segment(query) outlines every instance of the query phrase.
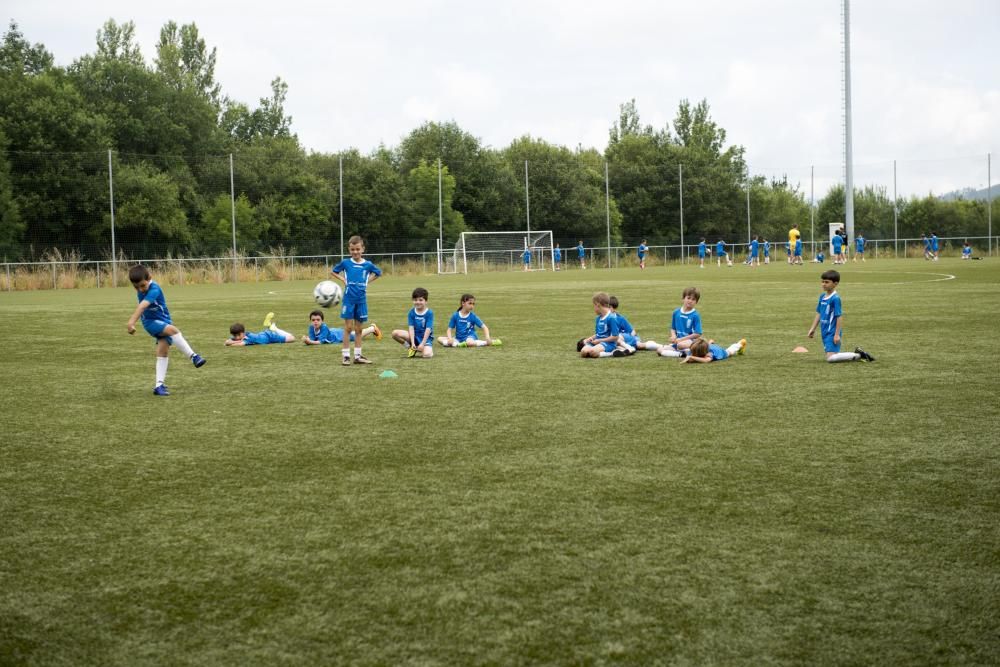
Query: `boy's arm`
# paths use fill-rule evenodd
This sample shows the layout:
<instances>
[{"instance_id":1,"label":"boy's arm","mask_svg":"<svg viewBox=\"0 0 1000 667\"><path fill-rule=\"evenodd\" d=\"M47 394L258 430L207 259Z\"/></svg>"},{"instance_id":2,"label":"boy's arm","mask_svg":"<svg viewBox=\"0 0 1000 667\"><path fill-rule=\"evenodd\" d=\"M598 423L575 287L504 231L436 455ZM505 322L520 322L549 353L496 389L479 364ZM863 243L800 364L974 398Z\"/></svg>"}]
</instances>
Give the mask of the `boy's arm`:
<instances>
[{"instance_id":1,"label":"boy's arm","mask_svg":"<svg viewBox=\"0 0 1000 667\"><path fill-rule=\"evenodd\" d=\"M696 362L699 363L709 363L713 360L711 356L701 357L690 355L682 359L680 363Z\"/></svg>"},{"instance_id":2,"label":"boy's arm","mask_svg":"<svg viewBox=\"0 0 1000 667\"><path fill-rule=\"evenodd\" d=\"M306 334L301 337L302 342L308 345L318 345L322 342L318 340L313 340Z\"/></svg>"},{"instance_id":3,"label":"boy's arm","mask_svg":"<svg viewBox=\"0 0 1000 667\"><path fill-rule=\"evenodd\" d=\"M344 285L345 291L347 286L345 277L339 273L338 273L331 269L331 277L336 280L340 282Z\"/></svg>"},{"instance_id":4,"label":"boy's arm","mask_svg":"<svg viewBox=\"0 0 1000 667\"><path fill-rule=\"evenodd\" d=\"M839 343L841 338L841 332L842 326L843 316L838 316L835 320L835 324L834 335L833 339L834 343Z\"/></svg>"},{"instance_id":5,"label":"boy's arm","mask_svg":"<svg viewBox=\"0 0 1000 667\"><path fill-rule=\"evenodd\" d=\"M224 342L224 346L245 346L245 340L234 340L231 338L227 338Z\"/></svg>"},{"instance_id":6,"label":"boy's arm","mask_svg":"<svg viewBox=\"0 0 1000 667\"><path fill-rule=\"evenodd\" d=\"M482 328L486 343L490 345L492 341L489 329L484 323L481 328Z\"/></svg>"},{"instance_id":7,"label":"boy's arm","mask_svg":"<svg viewBox=\"0 0 1000 667\"><path fill-rule=\"evenodd\" d=\"M820 319L820 314L816 313L813 321L808 331L807 337L812 338L814 335L815 331Z\"/></svg>"},{"instance_id":8,"label":"boy's arm","mask_svg":"<svg viewBox=\"0 0 1000 667\"><path fill-rule=\"evenodd\" d=\"M410 347L416 349L415 340L415 335L414 326L410 325L408 328L408 335L410 343Z\"/></svg>"},{"instance_id":9,"label":"boy's arm","mask_svg":"<svg viewBox=\"0 0 1000 667\"><path fill-rule=\"evenodd\" d=\"M136 329L135 326L141 315L149 306L151 302L142 299L130 317L127 324L127 330L129 334L134 334Z\"/></svg>"}]
</instances>

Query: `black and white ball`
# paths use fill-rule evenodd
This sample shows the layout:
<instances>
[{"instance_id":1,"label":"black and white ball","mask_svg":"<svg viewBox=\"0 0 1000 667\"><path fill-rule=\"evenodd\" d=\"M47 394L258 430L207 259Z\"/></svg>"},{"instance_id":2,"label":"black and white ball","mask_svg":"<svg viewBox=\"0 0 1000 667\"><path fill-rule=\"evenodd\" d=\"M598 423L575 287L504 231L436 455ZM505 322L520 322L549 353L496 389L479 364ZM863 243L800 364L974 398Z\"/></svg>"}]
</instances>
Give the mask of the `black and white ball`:
<instances>
[{"instance_id":1,"label":"black and white ball","mask_svg":"<svg viewBox=\"0 0 1000 667\"><path fill-rule=\"evenodd\" d=\"M339 304L343 295L342 287L336 282L330 280L326 280L317 284L314 290L314 299L317 304L325 308Z\"/></svg>"}]
</instances>

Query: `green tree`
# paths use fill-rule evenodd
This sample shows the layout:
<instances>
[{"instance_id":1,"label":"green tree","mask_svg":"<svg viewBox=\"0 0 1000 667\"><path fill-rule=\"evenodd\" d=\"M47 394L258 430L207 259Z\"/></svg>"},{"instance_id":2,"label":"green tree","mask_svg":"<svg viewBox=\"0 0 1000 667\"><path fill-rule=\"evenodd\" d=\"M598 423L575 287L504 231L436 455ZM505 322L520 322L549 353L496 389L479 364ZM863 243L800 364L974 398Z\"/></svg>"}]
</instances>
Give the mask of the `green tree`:
<instances>
[{"instance_id":1,"label":"green tree","mask_svg":"<svg viewBox=\"0 0 1000 667\"><path fill-rule=\"evenodd\" d=\"M6 259L19 257L21 250L20 246L25 226L21 219L18 204L13 192L13 186L10 174L10 167L6 153L7 139L0 130L0 255Z\"/></svg>"},{"instance_id":2,"label":"green tree","mask_svg":"<svg viewBox=\"0 0 1000 667\"><path fill-rule=\"evenodd\" d=\"M455 179L448 171L447 167L442 168L440 180L440 199L439 195L439 182L437 165L428 165L424 160L409 171L406 182L406 190L413 215L413 225L421 238L429 242L439 237L439 233L443 233L444 244L453 244L466 229L462 214L454 210L452 206L455 190Z\"/></svg>"},{"instance_id":3,"label":"green tree","mask_svg":"<svg viewBox=\"0 0 1000 667\"><path fill-rule=\"evenodd\" d=\"M185 211L181 204L179 189L175 179L145 161L134 164L120 164L115 173L115 226L119 233L120 245L133 253L145 254L149 253L184 252L193 240ZM110 212L105 220L110 224Z\"/></svg>"},{"instance_id":4,"label":"green tree","mask_svg":"<svg viewBox=\"0 0 1000 667\"><path fill-rule=\"evenodd\" d=\"M17 73L28 75L38 75L52 68L54 61L52 54L46 50L42 44L31 45L24 37L15 21L11 20L7 31L0 46L0 74Z\"/></svg>"}]
</instances>

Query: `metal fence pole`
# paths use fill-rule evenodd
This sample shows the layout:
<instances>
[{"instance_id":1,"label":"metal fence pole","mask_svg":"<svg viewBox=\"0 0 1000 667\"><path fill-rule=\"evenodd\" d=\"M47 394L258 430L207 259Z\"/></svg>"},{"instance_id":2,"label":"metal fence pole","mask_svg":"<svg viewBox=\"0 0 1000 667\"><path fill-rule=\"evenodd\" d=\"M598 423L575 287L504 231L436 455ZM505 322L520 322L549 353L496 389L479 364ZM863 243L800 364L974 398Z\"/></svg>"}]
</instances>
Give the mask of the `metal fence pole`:
<instances>
[{"instance_id":1,"label":"metal fence pole","mask_svg":"<svg viewBox=\"0 0 1000 667\"><path fill-rule=\"evenodd\" d=\"M681 255L681 263L684 264L684 255L683 251L684 239L684 229L683 206L683 164L679 164L679 189L680 211L680 227Z\"/></svg>"},{"instance_id":2,"label":"metal fence pole","mask_svg":"<svg viewBox=\"0 0 1000 667\"><path fill-rule=\"evenodd\" d=\"M609 180L608 162L605 160L605 174L606 196L606 216L607 238L607 243L610 248L610 203ZM610 266L610 259L609 261L609 268Z\"/></svg>"},{"instance_id":3,"label":"metal fence pole","mask_svg":"<svg viewBox=\"0 0 1000 667\"><path fill-rule=\"evenodd\" d=\"M113 187L112 150L109 148L108 153L109 192L111 222L112 280L113 286L117 286L116 259L115 226L115 213Z\"/></svg>"},{"instance_id":4,"label":"metal fence pole","mask_svg":"<svg viewBox=\"0 0 1000 667\"><path fill-rule=\"evenodd\" d=\"M992 232L992 209L993 205L991 175L991 153L987 153L987 160L988 181L987 196L988 238L988 256L992 256L993 239Z\"/></svg>"},{"instance_id":5,"label":"metal fence pole","mask_svg":"<svg viewBox=\"0 0 1000 667\"><path fill-rule=\"evenodd\" d=\"M893 190L894 194L893 199L894 229L894 258L898 258L898 206L897 183L897 165L896 160L893 160ZM904 245L904 258L905 256L905 243Z\"/></svg>"},{"instance_id":6,"label":"metal fence pole","mask_svg":"<svg viewBox=\"0 0 1000 667\"><path fill-rule=\"evenodd\" d=\"M236 229L235 189L234 182L233 155L230 152L229 158L231 193L231 206L232 228L232 241L233 263L233 281L238 283L238 275Z\"/></svg>"}]
</instances>

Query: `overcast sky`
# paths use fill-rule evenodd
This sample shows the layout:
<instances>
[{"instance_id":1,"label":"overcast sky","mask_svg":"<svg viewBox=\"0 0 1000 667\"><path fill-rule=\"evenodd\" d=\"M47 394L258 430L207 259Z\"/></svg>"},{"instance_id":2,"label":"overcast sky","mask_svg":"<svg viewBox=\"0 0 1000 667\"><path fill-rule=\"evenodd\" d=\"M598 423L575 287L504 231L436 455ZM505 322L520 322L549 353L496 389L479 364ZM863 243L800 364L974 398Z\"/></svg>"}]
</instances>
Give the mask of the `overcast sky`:
<instances>
[{"instance_id":1,"label":"overcast sky","mask_svg":"<svg viewBox=\"0 0 1000 667\"><path fill-rule=\"evenodd\" d=\"M715 121L727 131L727 142L745 146L752 173L787 175L809 194L811 165L815 165L817 195L842 174L841 0L704 0L700 2L553 0L490 2L435 0L228 2L177 0L156 3L131 0L4 0L5 11L31 43L42 42L62 66L95 49L95 34L105 20L134 21L143 54L151 63L160 28L167 20L196 24L208 45L218 49L216 75L226 95L254 106L277 75L290 85L286 109L305 148L331 153L355 146L365 153L383 143L391 147L426 120L453 121L487 145L500 149L524 134L565 146L603 149L621 103L635 98L642 121L661 128L673 119L680 99L708 99ZM943 192L957 187L987 187L986 153L1000 151L1000 0L855 0L851 3L855 182L883 184L892 192L892 161L897 159L899 193Z\"/></svg>"}]
</instances>

